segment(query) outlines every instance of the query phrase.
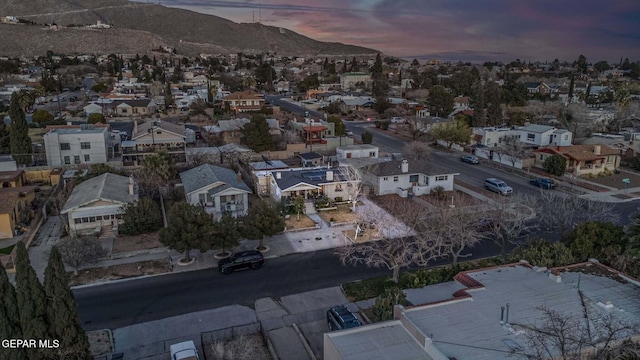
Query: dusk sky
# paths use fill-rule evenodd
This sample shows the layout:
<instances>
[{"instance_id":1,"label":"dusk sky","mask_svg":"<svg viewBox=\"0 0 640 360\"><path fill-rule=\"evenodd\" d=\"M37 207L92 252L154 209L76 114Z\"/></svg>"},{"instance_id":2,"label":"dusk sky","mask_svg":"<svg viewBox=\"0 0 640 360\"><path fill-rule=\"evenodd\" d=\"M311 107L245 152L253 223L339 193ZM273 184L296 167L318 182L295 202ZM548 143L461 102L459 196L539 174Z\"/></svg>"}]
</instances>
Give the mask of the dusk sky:
<instances>
[{"instance_id":1,"label":"dusk sky","mask_svg":"<svg viewBox=\"0 0 640 360\"><path fill-rule=\"evenodd\" d=\"M261 20L262 24L287 28L317 40L339 42L373 48L389 55L410 58L480 61L489 60L511 61L517 58L526 61L561 59L573 62L581 53L591 62L602 60L618 62L621 57L640 61L640 0L541 0L533 1L511 0L308 0L287 1L277 0L162 0L160 4L219 16L239 23Z\"/></svg>"}]
</instances>

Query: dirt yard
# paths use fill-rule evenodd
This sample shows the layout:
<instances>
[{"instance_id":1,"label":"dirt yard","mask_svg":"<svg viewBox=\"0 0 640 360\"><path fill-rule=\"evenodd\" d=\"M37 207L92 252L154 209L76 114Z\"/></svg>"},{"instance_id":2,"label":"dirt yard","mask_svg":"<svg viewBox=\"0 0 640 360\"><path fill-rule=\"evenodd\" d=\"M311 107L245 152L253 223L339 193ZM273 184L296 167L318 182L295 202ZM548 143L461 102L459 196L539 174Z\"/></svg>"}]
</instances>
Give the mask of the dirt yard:
<instances>
[{"instance_id":1,"label":"dirt yard","mask_svg":"<svg viewBox=\"0 0 640 360\"><path fill-rule=\"evenodd\" d=\"M297 214L289 216L289 219L285 219L286 229L289 230L293 230L306 228L315 227L315 222L306 215L300 214L299 219Z\"/></svg>"},{"instance_id":2,"label":"dirt yard","mask_svg":"<svg viewBox=\"0 0 640 360\"><path fill-rule=\"evenodd\" d=\"M101 281L121 279L156 274L166 273L171 271L171 266L168 259L164 260L151 260L126 264L115 265L104 268L93 268L79 271L78 276L74 276L73 272L69 272L69 280L70 286L84 285Z\"/></svg>"},{"instance_id":3,"label":"dirt yard","mask_svg":"<svg viewBox=\"0 0 640 360\"><path fill-rule=\"evenodd\" d=\"M258 359L272 359L266 344L261 334L251 334L242 336L229 340L215 342L204 346L205 359L222 360Z\"/></svg>"},{"instance_id":4,"label":"dirt yard","mask_svg":"<svg viewBox=\"0 0 640 360\"><path fill-rule=\"evenodd\" d=\"M423 205L418 203L407 198L402 198L394 194L386 195L369 198L370 200L377 204L377 205L385 210L390 214L394 216L400 216L417 212L422 213L429 210Z\"/></svg>"},{"instance_id":5,"label":"dirt yard","mask_svg":"<svg viewBox=\"0 0 640 360\"><path fill-rule=\"evenodd\" d=\"M321 211L316 212L322 219L327 222L333 221L336 223L341 223L352 222L357 220L357 215L352 212L352 207L348 205L338 205L337 210Z\"/></svg>"},{"instance_id":6,"label":"dirt yard","mask_svg":"<svg viewBox=\"0 0 640 360\"><path fill-rule=\"evenodd\" d=\"M356 243L363 243L379 239L381 237L379 233L376 229L365 228L364 231L359 232L357 239L355 237L355 229L350 229L343 232L346 237Z\"/></svg>"},{"instance_id":7,"label":"dirt yard","mask_svg":"<svg viewBox=\"0 0 640 360\"><path fill-rule=\"evenodd\" d=\"M457 207L466 207L480 204L478 200L472 196L460 191L455 190L453 191L443 192L441 197L437 197L433 195L425 195L419 196L419 198L439 208L447 208L451 205L453 196L453 204Z\"/></svg>"},{"instance_id":8,"label":"dirt yard","mask_svg":"<svg viewBox=\"0 0 640 360\"><path fill-rule=\"evenodd\" d=\"M158 236L159 232L158 232L133 236L125 235L120 235L114 240L113 247L113 253L120 253L150 249L161 247L164 247L159 241Z\"/></svg>"},{"instance_id":9,"label":"dirt yard","mask_svg":"<svg viewBox=\"0 0 640 360\"><path fill-rule=\"evenodd\" d=\"M627 184L628 188L636 187L640 187L640 175L634 172L628 171L620 171L620 173L609 176L599 176L595 178L585 178L584 180L611 187L618 189L625 189L625 183L622 182L623 179L629 179L631 183Z\"/></svg>"},{"instance_id":10,"label":"dirt yard","mask_svg":"<svg viewBox=\"0 0 640 360\"><path fill-rule=\"evenodd\" d=\"M99 357L97 356L109 354L113 352L112 344L109 338L109 332L106 330L100 330L94 331L87 332L87 335L90 346L91 352L94 357Z\"/></svg>"}]
</instances>

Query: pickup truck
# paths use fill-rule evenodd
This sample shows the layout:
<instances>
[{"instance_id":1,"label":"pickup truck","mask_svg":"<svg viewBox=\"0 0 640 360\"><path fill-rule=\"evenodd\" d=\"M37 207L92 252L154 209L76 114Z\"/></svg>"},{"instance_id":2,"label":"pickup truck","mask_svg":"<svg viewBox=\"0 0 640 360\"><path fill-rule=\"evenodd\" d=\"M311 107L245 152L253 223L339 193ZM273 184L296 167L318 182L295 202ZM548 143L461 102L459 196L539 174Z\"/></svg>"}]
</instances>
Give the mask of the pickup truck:
<instances>
[{"instance_id":1,"label":"pickup truck","mask_svg":"<svg viewBox=\"0 0 640 360\"><path fill-rule=\"evenodd\" d=\"M194 341L186 341L178 344L174 344L170 346L171 360L200 360Z\"/></svg>"}]
</instances>

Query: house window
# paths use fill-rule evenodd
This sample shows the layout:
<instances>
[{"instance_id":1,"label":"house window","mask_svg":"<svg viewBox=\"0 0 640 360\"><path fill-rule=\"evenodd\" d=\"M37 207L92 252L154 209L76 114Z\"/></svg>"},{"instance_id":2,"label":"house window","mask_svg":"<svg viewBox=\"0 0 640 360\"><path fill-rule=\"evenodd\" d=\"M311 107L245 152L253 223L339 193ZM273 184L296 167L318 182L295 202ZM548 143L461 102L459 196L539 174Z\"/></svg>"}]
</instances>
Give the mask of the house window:
<instances>
[{"instance_id":1,"label":"house window","mask_svg":"<svg viewBox=\"0 0 640 360\"><path fill-rule=\"evenodd\" d=\"M388 177L383 177L383 181L388 181Z\"/></svg>"},{"instance_id":2,"label":"house window","mask_svg":"<svg viewBox=\"0 0 640 360\"><path fill-rule=\"evenodd\" d=\"M336 184L335 189L336 192L340 192L343 191L342 186L341 184Z\"/></svg>"},{"instance_id":3,"label":"house window","mask_svg":"<svg viewBox=\"0 0 640 360\"><path fill-rule=\"evenodd\" d=\"M60 143L60 149L63 150L70 150L70 144L68 143Z\"/></svg>"},{"instance_id":4,"label":"house window","mask_svg":"<svg viewBox=\"0 0 640 360\"><path fill-rule=\"evenodd\" d=\"M399 177L398 176L394 176L393 179L394 182L398 182L399 181Z\"/></svg>"},{"instance_id":5,"label":"house window","mask_svg":"<svg viewBox=\"0 0 640 360\"><path fill-rule=\"evenodd\" d=\"M527 136L527 140L530 141L534 141L535 139L535 134L531 133L528 133Z\"/></svg>"},{"instance_id":6,"label":"house window","mask_svg":"<svg viewBox=\"0 0 640 360\"><path fill-rule=\"evenodd\" d=\"M80 164L80 157L79 155L75 155L74 158L74 164Z\"/></svg>"},{"instance_id":7,"label":"house window","mask_svg":"<svg viewBox=\"0 0 640 360\"><path fill-rule=\"evenodd\" d=\"M448 180L448 175L442 175L440 176L436 176L435 180L438 181L444 181Z\"/></svg>"},{"instance_id":8,"label":"house window","mask_svg":"<svg viewBox=\"0 0 640 360\"><path fill-rule=\"evenodd\" d=\"M81 145L81 149L91 149L91 145L90 142L81 142L80 145Z\"/></svg>"},{"instance_id":9,"label":"house window","mask_svg":"<svg viewBox=\"0 0 640 360\"><path fill-rule=\"evenodd\" d=\"M88 155L84 155L84 161L86 162L90 162L90 155L86 154Z\"/></svg>"},{"instance_id":10,"label":"house window","mask_svg":"<svg viewBox=\"0 0 640 360\"><path fill-rule=\"evenodd\" d=\"M375 157L375 152L369 152L369 157Z\"/></svg>"},{"instance_id":11,"label":"house window","mask_svg":"<svg viewBox=\"0 0 640 360\"><path fill-rule=\"evenodd\" d=\"M409 180L409 182L414 183L418 183L419 179L419 175L410 175Z\"/></svg>"},{"instance_id":12,"label":"house window","mask_svg":"<svg viewBox=\"0 0 640 360\"><path fill-rule=\"evenodd\" d=\"M70 157L68 156L64 156L64 161L65 165L69 165L70 163Z\"/></svg>"},{"instance_id":13,"label":"house window","mask_svg":"<svg viewBox=\"0 0 640 360\"><path fill-rule=\"evenodd\" d=\"M564 135L564 139L565 141L568 140L569 136L568 135Z\"/></svg>"},{"instance_id":14,"label":"house window","mask_svg":"<svg viewBox=\"0 0 640 360\"><path fill-rule=\"evenodd\" d=\"M202 206L203 205L206 203L206 194L199 194L199 202Z\"/></svg>"},{"instance_id":15,"label":"house window","mask_svg":"<svg viewBox=\"0 0 640 360\"><path fill-rule=\"evenodd\" d=\"M423 181L425 185L429 185L429 178L428 176L424 176L423 179Z\"/></svg>"},{"instance_id":16,"label":"house window","mask_svg":"<svg viewBox=\"0 0 640 360\"><path fill-rule=\"evenodd\" d=\"M127 113L127 109L126 108L122 108L121 111L123 113Z\"/></svg>"}]
</instances>

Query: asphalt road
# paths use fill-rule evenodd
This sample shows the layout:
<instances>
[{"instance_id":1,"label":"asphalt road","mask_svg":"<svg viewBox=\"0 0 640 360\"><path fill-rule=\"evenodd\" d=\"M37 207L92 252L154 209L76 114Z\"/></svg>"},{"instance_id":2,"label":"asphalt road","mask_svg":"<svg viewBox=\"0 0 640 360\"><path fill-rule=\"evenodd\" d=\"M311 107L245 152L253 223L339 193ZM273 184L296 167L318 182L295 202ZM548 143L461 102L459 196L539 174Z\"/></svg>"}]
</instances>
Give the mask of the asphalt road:
<instances>
[{"instance_id":1,"label":"asphalt road","mask_svg":"<svg viewBox=\"0 0 640 360\"><path fill-rule=\"evenodd\" d=\"M368 268L364 266L343 266L331 250L308 253L295 254L267 260L264 267L256 271L249 270L226 275L219 274L216 269L170 274L77 289L74 292L82 325L88 331L107 328L111 329L178 315L235 304L253 306L255 300L264 297L278 297L335 286L355 280L391 274L387 269ZM499 248L487 240L483 245L473 249L471 258L481 258L499 254ZM434 265L447 263L447 259L434 263Z\"/></svg>"}]
</instances>

